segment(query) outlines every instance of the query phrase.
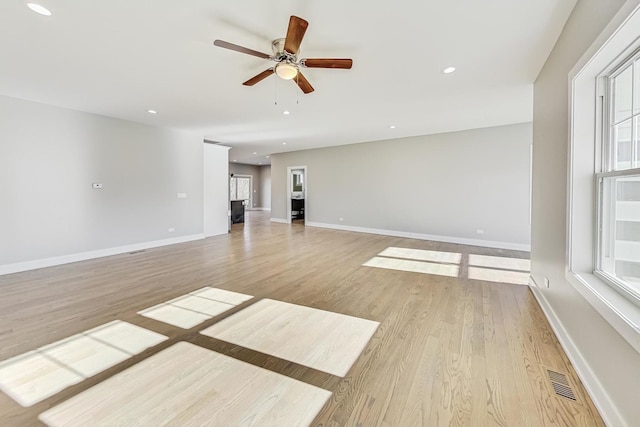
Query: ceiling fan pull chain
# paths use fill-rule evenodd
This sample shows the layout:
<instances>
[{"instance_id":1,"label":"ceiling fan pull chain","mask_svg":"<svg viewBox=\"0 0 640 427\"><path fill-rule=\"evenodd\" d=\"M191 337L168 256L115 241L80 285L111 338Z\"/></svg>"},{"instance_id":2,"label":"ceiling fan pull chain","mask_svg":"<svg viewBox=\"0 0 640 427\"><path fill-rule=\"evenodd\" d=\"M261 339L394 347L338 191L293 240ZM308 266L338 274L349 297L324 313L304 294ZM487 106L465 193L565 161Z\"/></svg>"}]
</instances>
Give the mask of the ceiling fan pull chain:
<instances>
[{"instance_id":1,"label":"ceiling fan pull chain","mask_svg":"<svg viewBox=\"0 0 640 427\"><path fill-rule=\"evenodd\" d=\"M277 79L273 81L275 82L274 86L274 98L275 102L274 105L278 106L278 83Z\"/></svg>"}]
</instances>

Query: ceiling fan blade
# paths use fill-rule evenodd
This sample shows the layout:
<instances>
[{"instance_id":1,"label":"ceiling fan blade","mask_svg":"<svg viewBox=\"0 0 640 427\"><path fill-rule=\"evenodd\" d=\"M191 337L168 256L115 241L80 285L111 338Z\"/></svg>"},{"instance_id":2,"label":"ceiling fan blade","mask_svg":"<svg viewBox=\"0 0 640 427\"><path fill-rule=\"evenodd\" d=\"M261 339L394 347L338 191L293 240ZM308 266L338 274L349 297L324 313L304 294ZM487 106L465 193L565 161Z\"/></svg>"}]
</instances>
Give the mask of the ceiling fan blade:
<instances>
[{"instance_id":1,"label":"ceiling fan blade","mask_svg":"<svg viewBox=\"0 0 640 427\"><path fill-rule=\"evenodd\" d=\"M255 76L243 83L243 85L248 86L252 86L273 74L275 69L271 68L266 70Z\"/></svg>"},{"instance_id":2,"label":"ceiling fan blade","mask_svg":"<svg viewBox=\"0 0 640 427\"><path fill-rule=\"evenodd\" d=\"M297 76L293 79L304 93L306 94L310 93L314 91L314 89L310 84L308 81L301 72L298 72Z\"/></svg>"},{"instance_id":3,"label":"ceiling fan blade","mask_svg":"<svg viewBox=\"0 0 640 427\"><path fill-rule=\"evenodd\" d=\"M329 68L350 69L353 63L352 59L341 59L319 58L308 58L301 61L304 66L308 68Z\"/></svg>"},{"instance_id":4,"label":"ceiling fan blade","mask_svg":"<svg viewBox=\"0 0 640 427\"><path fill-rule=\"evenodd\" d=\"M220 47L239 52L255 56L261 58L266 59L270 59L270 56L264 53L260 52L231 43L221 40L215 40L213 45Z\"/></svg>"},{"instance_id":5,"label":"ceiling fan blade","mask_svg":"<svg viewBox=\"0 0 640 427\"><path fill-rule=\"evenodd\" d=\"M300 45L308 26L308 22L305 20L296 16L291 16L290 19L284 47L285 51L291 54L295 55L299 52Z\"/></svg>"}]
</instances>

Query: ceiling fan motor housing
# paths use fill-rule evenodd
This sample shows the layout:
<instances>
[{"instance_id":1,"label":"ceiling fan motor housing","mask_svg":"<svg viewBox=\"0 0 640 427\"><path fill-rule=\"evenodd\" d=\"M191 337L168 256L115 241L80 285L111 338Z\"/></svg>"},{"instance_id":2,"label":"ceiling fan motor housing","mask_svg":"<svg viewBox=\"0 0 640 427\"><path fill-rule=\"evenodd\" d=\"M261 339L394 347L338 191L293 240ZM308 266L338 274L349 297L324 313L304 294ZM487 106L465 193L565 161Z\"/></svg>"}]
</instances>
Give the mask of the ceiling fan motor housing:
<instances>
[{"instance_id":1,"label":"ceiling fan motor housing","mask_svg":"<svg viewBox=\"0 0 640 427\"><path fill-rule=\"evenodd\" d=\"M284 46L285 42L285 38L280 38L273 40L272 45L273 59L277 62L282 62L284 61L292 63L297 63L298 55L289 53L290 52L285 51Z\"/></svg>"}]
</instances>

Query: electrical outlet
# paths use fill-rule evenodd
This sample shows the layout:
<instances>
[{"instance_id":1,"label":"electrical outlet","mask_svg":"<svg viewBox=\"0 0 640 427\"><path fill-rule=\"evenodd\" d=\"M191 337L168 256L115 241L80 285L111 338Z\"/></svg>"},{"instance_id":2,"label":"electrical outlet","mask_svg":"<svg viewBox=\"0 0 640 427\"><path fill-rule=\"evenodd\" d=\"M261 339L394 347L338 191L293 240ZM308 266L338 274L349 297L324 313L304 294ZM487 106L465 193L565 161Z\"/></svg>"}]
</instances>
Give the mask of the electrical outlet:
<instances>
[{"instance_id":1,"label":"electrical outlet","mask_svg":"<svg viewBox=\"0 0 640 427\"><path fill-rule=\"evenodd\" d=\"M339 220L340 221L344 221L344 218L340 217Z\"/></svg>"},{"instance_id":2,"label":"electrical outlet","mask_svg":"<svg viewBox=\"0 0 640 427\"><path fill-rule=\"evenodd\" d=\"M483 235L485 231L482 229L476 229L476 233L480 235Z\"/></svg>"},{"instance_id":3,"label":"electrical outlet","mask_svg":"<svg viewBox=\"0 0 640 427\"><path fill-rule=\"evenodd\" d=\"M180 199L186 199L187 197L187 193L177 193L177 198Z\"/></svg>"},{"instance_id":4,"label":"electrical outlet","mask_svg":"<svg viewBox=\"0 0 640 427\"><path fill-rule=\"evenodd\" d=\"M103 188L103 184L101 183L93 183L92 186L92 188L97 189L101 189Z\"/></svg>"},{"instance_id":5,"label":"electrical outlet","mask_svg":"<svg viewBox=\"0 0 640 427\"><path fill-rule=\"evenodd\" d=\"M172 228L168 228L168 232L170 233L175 232L175 228L171 227Z\"/></svg>"}]
</instances>

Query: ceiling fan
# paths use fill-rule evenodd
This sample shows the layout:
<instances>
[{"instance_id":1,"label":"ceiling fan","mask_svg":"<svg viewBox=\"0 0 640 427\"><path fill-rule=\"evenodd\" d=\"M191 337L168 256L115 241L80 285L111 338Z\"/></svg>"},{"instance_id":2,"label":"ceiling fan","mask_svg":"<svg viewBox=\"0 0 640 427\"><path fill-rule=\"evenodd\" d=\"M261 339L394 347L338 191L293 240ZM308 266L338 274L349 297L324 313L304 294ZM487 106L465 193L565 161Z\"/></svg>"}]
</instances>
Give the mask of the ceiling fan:
<instances>
[{"instance_id":1,"label":"ceiling fan","mask_svg":"<svg viewBox=\"0 0 640 427\"><path fill-rule=\"evenodd\" d=\"M270 55L241 46L221 40L215 40L214 45L220 47L251 55L276 62L276 65L245 81L243 85L252 86L275 73L279 77L285 80L294 80L303 92L307 94L315 90L301 72L299 68L327 68L348 69L352 68L352 59L310 58L298 58L299 48L308 26L308 22L296 16L291 16L286 37L273 40L272 45L273 54Z\"/></svg>"}]
</instances>

